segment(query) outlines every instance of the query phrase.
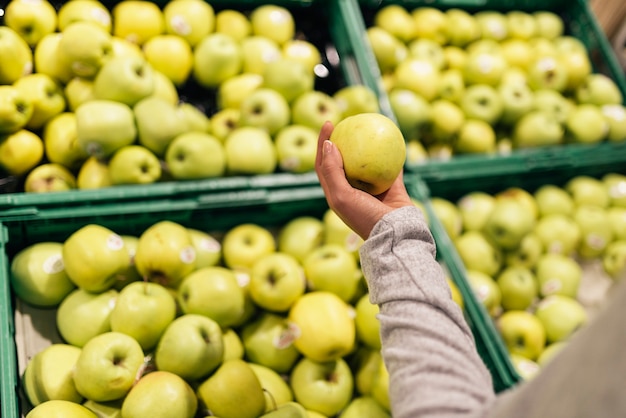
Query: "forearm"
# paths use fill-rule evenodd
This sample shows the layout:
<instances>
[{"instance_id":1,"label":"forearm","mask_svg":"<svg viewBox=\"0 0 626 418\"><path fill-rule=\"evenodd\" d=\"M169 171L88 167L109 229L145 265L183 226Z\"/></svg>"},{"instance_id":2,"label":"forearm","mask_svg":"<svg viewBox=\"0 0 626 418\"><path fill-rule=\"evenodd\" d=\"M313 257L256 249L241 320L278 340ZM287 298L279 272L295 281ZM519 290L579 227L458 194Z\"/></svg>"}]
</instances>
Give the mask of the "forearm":
<instances>
[{"instance_id":1,"label":"forearm","mask_svg":"<svg viewBox=\"0 0 626 418\"><path fill-rule=\"evenodd\" d=\"M390 396L394 418L412 417L481 417L495 397L489 372L477 353L472 335L460 309L452 299L443 271L435 258L435 246L429 230L418 209L414 207L405 207L388 214L378 223L361 249L361 262L369 288L371 301L379 305L383 357L390 375Z\"/></svg>"}]
</instances>

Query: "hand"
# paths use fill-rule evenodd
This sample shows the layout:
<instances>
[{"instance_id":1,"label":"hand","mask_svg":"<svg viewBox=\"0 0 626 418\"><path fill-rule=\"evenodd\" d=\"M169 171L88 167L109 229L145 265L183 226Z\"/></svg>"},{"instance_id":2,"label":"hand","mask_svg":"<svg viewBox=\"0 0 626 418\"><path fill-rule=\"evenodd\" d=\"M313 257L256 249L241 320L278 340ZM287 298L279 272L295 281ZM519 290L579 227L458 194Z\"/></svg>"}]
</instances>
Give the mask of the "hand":
<instances>
[{"instance_id":1,"label":"hand","mask_svg":"<svg viewBox=\"0 0 626 418\"><path fill-rule=\"evenodd\" d=\"M406 190L401 172L392 185L389 190L377 196L373 196L366 192L355 188L350 185L346 178L341 154L329 139L334 127L331 122L327 122L322 126L319 136L315 168L330 208L354 231L364 239L368 238L375 224L386 214L398 208L413 205L412 201Z\"/></svg>"}]
</instances>

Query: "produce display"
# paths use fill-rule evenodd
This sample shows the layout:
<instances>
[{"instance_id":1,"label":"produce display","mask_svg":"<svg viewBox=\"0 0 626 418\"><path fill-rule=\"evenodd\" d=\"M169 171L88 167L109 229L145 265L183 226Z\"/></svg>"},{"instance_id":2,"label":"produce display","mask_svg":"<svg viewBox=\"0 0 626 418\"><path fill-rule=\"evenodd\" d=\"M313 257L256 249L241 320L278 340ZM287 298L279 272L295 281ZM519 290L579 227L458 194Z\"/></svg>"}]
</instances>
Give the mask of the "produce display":
<instances>
[{"instance_id":1,"label":"produce display","mask_svg":"<svg viewBox=\"0 0 626 418\"><path fill-rule=\"evenodd\" d=\"M587 270L602 284L600 288L607 292L613 282L626 278L626 174L609 172L599 176L582 174L571 177L564 183L544 183L536 188L510 187L503 186L497 191L477 190L463 193L456 198L432 197L432 205L452 241L465 268L468 283L494 323L510 355L513 364L521 377L530 379L565 345L573 333L585 326L606 297L605 292L590 298L583 283Z\"/></svg>"},{"instance_id":2,"label":"produce display","mask_svg":"<svg viewBox=\"0 0 626 418\"><path fill-rule=\"evenodd\" d=\"M33 408L28 417L37 417L37 410L69 414L79 406L105 416L152 417L158 411L179 417L234 417L287 416L362 417L364 410L382 417L390 417L386 370L381 360L377 306L370 303L358 259L358 248L362 242L332 210L322 208L320 215L297 215L279 224L264 224L245 221L219 231L209 231L168 220L156 221L139 234L129 235L92 222L68 232L66 240L34 242L17 251L11 258L10 286L20 303L48 310L55 316L55 327L59 337L29 358L18 384ZM455 301L463 306L464 301L454 283L449 280Z\"/></svg>"},{"instance_id":3,"label":"produce display","mask_svg":"<svg viewBox=\"0 0 626 418\"><path fill-rule=\"evenodd\" d=\"M292 11L286 7L263 3L237 8L200 0L157 3L147 1L123 0L108 8L108 3L90 0L63 2L54 5L45 0L13 0L5 7L0 29L0 54L4 58L0 78L0 168L5 182L12 180L16 192L41 192L109 187L124 184L149 184L164 181L194 180L237 175L309 172L313 167L318 130L326 119L336 123L354 113L379 112L378 97L364 85L347 85L341 74L336 49L331 63L327 55L333 47L331 35L308 17L325 20L324 10Z\"/></svg>"},{"instance_id":4,"label":"produce display","mask_svg":"<svg viewBox=\"0 0 626 418\"><path fill-rule=\"evenodd\" d=\"M595 71L587 49L581 40L568 34L566 21L554 12L539 10L534 12L483 10L471 12L458 8L441 9L423 6L413 7L388 2L377 9L364 9L367 37L382 77L383 90L387 93L391 108L409 144L409 163L416 164L432 159L446 159L458 154L504 154L514 150L576 143L595 144L605 141L626 141L626 116L623 93L613 79L602 73Z\"/></svg>"}]
</instances>

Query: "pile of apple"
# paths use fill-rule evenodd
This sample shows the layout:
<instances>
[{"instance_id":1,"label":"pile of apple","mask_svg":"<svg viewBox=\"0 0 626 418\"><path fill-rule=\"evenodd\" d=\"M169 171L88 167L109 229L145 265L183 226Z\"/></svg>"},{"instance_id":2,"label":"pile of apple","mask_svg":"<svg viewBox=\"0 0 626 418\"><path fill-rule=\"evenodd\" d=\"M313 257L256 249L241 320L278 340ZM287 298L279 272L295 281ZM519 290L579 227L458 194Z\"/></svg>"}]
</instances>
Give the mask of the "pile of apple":
<instances>
[{"instance_id":1,"label":"pile of apple","mask_svg":"<svg viewBox=\"0 0 626 418\"><path fill-rule=\"evenodd\" d=\"M626 277L626 175L612 172L599 177L580 174L571 178L564 185L544 184L533 190L511 186L496 193L477 191L466 193L455 201L439 197L432 198L433 209L449 234L466 270L468 281L477 297L494 321L511 356L512 362L522 377L530 378L563 347L574 332L587 324L592 312L581 283L585 267L595 265L610 283ZM595 303L601 303L605 298L599 298Z\"/></svg>"},{"instance_id":2,"label":"pile of apple","mask_svg":"<svg viewBox=\"0 0 626 418\"><path fill-rule=\"evenodd\" d=\"M359 264L358 249L363 241L329 208L321 217L299 215L276 227L243 222L221 232L209 232L166 220L154 223L138 235L121 235L104 226L92 223L70 232L65 240L34 243L17 252L11 260L10 288L22 303L47 309L54 315L60 340L37 352L27 362L20 385L32 407L29 417L54 416L93 417L94 412L103 416L152 418L156 416L241 418L272 417L389 417L388 376L380 352L378 306L371 304ZM450 281L456 302L463 303L458 290Z\"/></svg>"},{"instance_id":3,"label":"pile of apple","mask_svg":"<svg viewBox=\"0 0 626 418\"><path fill-rule=\"evenodd\" d=\"M612 78L594 71L585 45L578 39L566 33L565 24L559 15L549 11L532 12L483 10L473 14L458 8L442 10L432 7L418 7L411 10L400 4L391 4L372 11L367 30L367 38L380 69L392 109L409 144L409 162L418 163L429 158L448 158L452 155L466 153L504 153L515 149L573 143L591 143L626 140L626 111L623 105L624 96Z\"/></svg>"},{"instance_id":4,"label":"pile of apple","mask_svg":"<svg viewBox=\"0 0 626 418\"><path fill-rule=\"evenodd\" d=\"M148 184L160 181L205 179L231 175L271 174L277 171L299 173L313 170L318 130L326 119L336 123L354 113L379 111L376 94L362 85L342 87L331 93L316 89L316 80L330 76L317 46L298 30L294 16L288 8L265 3L246 10L220 9L203 0L170 1L160 6L148 1L122 0L109 10L98 0L65 1L56 9L46 0L11 0L4 10L4 25L0 27L0 54L3 58L0 74L0 170L21 180L25 192L38 192L106 187L121 184ZM190 96L203 98L207 105L191 102Z\"/></svg>"}]
</instances>

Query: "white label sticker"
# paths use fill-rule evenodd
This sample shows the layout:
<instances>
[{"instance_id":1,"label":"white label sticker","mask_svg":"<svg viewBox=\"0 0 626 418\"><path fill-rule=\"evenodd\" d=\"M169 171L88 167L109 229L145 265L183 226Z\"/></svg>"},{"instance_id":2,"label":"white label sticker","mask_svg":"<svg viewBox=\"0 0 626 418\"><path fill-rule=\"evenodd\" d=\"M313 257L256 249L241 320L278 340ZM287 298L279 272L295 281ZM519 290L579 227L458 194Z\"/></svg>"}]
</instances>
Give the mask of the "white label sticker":
<instances>
[{"instance_id":1,"label":"white label sticker","mask_svg":"<svg viewBox=\"0 0 626 418\"><path fill-rule=\"evenodd\" d=\"M250 282L250 274L244 271L235 271L235 275L238 283L241 288L246 287Z\"/></svg>"},{"instance_id":2,"label":"white label sticker","mask_svg":"<svg viewBox=\"0 0 626 418\"><path fill-rule=\"evenodd\" d=\"M546 281L542 286L541 290L543 295L548 295L553 294L557 292L562 289L562 284L560 280L555 278L551 278Z\"/></svg>"},{"instance_id":3,"label":"white label sticker","mask_svg":"<svg viewBox=\"0 0 626 418\"><path fill-rule=\"evenodd\" d=\"M184 248L180 251L180 259L183 263L188 264L190 264L194 262L196 258L196 254L195 249L193 246L189 246Z\"/></svg>"},{"instance_id":4,"label":"white label sticker","mask_svg":"<svg viewBox=\"0 0 626 418\"><path fill-rule=\"evenodd\" d=\"M212 238L204 238L200 240L199 245L200 249L206 252L216 253L220 251L221 249L221 244L216 239Z\"/></svg>"},{"instance_id":5,"label":"white label sticker","mask_svg":"<svg viewBox=\"0 0 626 418\"><path fill-rule=\"evenodd\" d=\"M274 346L279 349L284 349L290 347L296 339L300 337L301 333L299 327L295 324L290 322L280 335L274 339Z\"/></svg>"},{"instance_id":6,"label":"white label sticker","mask_svg":"<svg viewBox=\"0 0 626 418\"><path fill-rule=\"evenodd\" d=\"M64 270L64 264L63 259L61 254L56 254L49 257L44 261L42 266L43 270L46 274L50 274L50 275L59 273Z\"/></svg>"},{"instance_id":7,"label":"white label sticker","mask_svg":"<svg viewBox=\"0 0 626 418\"><path fill-rule=\"evenodd\" d=\"M113 251L118 251L124 248L124 242L120 235L114 234L110 234L107 239L107 244L106 244L109 249Z\"/></svg>"},{"instance_id":8,"label":"white label sticker","mask_svg":"<svg viewBox=\"0 0 626 418\"><path fill-rule=\"evenodd\" d=\"M188 23L183 16L175 15L170 19L170 23L175 33L181 36L185 36L191 34L191 27Z\"/></svg>"}]
</instances>

